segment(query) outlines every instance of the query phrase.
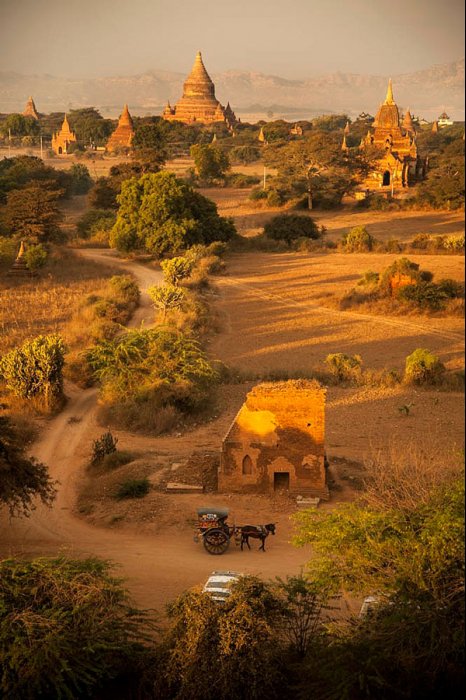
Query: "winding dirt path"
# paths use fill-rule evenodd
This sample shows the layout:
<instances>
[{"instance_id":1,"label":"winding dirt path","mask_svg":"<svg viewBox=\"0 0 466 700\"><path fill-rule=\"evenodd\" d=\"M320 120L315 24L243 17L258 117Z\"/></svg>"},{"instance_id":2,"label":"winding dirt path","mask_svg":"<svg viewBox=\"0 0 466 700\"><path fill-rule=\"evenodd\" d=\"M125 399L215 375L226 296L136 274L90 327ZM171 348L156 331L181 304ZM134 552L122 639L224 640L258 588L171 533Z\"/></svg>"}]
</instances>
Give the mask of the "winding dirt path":
<instances>
[{"instance_id":1,"label":"winding dirt path","mask_svg":"<svg viewBox=\"0 0 466 700\"><path fill-rule=\"evenodd\" d=\"M4 513L0 517L0 556L17 555L29 556L65 554L79 557L92 555L111 560L120 568L116 572L126 579L128 587L138 604L147 607L159 607L189 587L203 582L216 566L271 577L297 572L310 556L309 550L296 550L288 544L289 531L272 539L270 548L265 555L257 552L241 553L233 547L219 560L207 555L201 545L194 545L187 529L179 530L172 529L162 534L148 534L140 532L99 528L90 525L75 513L77 493L85 478L85 468L89 450L89 435L96 423L97 389L81 390L75 387L67 387L69 400L64 411L50 422L32 451L37 458L49 465L51 476L60 482L58 496L51 509L39 505L29 518L9 520ZM161 273L143 265L118 259L109 250L83 250L79 253L93 261L108 261L135 275L142 291L141 304L131 320L130 326L151 325L153 314L146 288L161 282ZM248 294L277 299L295 309L306 304L289 300L266 289L254 288L232 279L224 279L223 285L241 285ZM336 312L325 307L315 307L322 313L344 316L345 312ZM377 318L377 322L392 324L392 319ZM396 320L397 325L413 326L410 322ZM435 329L423 329L427 332L438 333Z\"/></svg>"}]
</instances>

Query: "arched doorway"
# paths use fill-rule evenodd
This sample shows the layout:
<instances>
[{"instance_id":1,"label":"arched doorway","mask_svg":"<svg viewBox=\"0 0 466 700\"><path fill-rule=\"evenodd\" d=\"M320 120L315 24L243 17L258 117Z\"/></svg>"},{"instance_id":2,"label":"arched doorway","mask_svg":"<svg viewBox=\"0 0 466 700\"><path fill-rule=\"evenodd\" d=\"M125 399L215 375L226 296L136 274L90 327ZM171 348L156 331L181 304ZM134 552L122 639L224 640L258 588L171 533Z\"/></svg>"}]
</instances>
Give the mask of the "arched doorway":
<instances>
[{"instance_id":1,"label":"arched doorway","mask_svg":"<svg viewBox=\"0 0 466 700\"><path fill-rule=\"evenodd\" d=\"M251 475L253 472L253 464L251 459L249 455L247 455L243 458L242 465L242 474L245 475Z\"/></svg>"},{"instance_id":2,"label":"arched doorway","mask_svg":"<svg viewBox=\"0 0 466 700\"><path fill-rule=\"evenodd\" d=\"M383 177L382 186L389 186L390 184L390 173L388 170L383 173Z\"/></svg>"},{"instance_id":3,"label":"arched doorway","mask_svg":"<svg viewBox=\"0 0 466 700\"><path fill-rule=\"evenodd\" d=\"M58 154L62 154L63 152L63 150L61 146L59 146L58 149Z\"/></svg>"}]
</instances>

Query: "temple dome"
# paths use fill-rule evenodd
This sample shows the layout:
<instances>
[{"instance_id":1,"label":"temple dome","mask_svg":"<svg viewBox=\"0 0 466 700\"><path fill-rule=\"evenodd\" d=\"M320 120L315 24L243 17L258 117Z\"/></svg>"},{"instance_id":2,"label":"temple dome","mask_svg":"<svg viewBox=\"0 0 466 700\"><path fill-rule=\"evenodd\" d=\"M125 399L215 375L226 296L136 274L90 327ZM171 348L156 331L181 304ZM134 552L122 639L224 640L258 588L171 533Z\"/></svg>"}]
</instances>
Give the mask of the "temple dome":
<instances>
[{"instance_id":1,"label":"temple dome","mask_svg":"<svg viewBox=\"0 0 466 700\"><path fill-rule=\"evenodd\" d=\"M191 72L184 84L184 96L192 98L200 97L201 98L211 98L215 99L215 87L213 82L208 74L203 62L201 52L199 51L196 56Z\"/></svg>"}]
</instances>

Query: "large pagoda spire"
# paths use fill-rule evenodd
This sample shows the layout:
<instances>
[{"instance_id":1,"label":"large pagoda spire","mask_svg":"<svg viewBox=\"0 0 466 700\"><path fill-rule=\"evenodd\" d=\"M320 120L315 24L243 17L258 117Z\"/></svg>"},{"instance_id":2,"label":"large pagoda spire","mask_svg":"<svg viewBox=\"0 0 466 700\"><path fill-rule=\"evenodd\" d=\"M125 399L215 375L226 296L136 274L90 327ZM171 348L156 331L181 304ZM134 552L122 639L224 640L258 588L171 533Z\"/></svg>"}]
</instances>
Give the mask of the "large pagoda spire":
<instances>
[{"instance_id":1,"label":"large pagoda spire","mask_svg":"<svg viewBox=\"0 0 466 700\"><path fill-rule=\"evenodd\" d=\"M392 105L395 104L394 98L393 95L392 80L393 79L389 78L388 86L387 88L387 92L384 104L388 105Z\"/></svg>"}]
</instances>

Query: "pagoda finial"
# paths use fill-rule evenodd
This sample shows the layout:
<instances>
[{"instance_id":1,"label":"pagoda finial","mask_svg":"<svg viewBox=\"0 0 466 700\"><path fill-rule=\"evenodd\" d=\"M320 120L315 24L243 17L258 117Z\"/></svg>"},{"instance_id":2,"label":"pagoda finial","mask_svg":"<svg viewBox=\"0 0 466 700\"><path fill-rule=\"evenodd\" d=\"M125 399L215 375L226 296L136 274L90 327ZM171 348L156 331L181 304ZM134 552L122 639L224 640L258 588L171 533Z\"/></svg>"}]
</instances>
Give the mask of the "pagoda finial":
<instances>
[{"instance_id":1,"label":"pagoda finial","mask_svg":"<svg viewBox=\"0 0 466 700\"><path fill-rule=\"evenodd\" d=\"M341 148L342 151L346 152L349 150L348 147L346 140L346 134L344 134Z\"/></svg>"},{"instance_id":2,"label":"pagoda finial","mask_svg":"<svg viewBox=\"0 0 466 700\"><path fill-rule=\"evenodd\" d=\"M385 104L390 104L388 105L394 104L393 90L392 85L392 80L390 77L389 79L387 91L385 102Z\"/></svg>"}]
</instances>

